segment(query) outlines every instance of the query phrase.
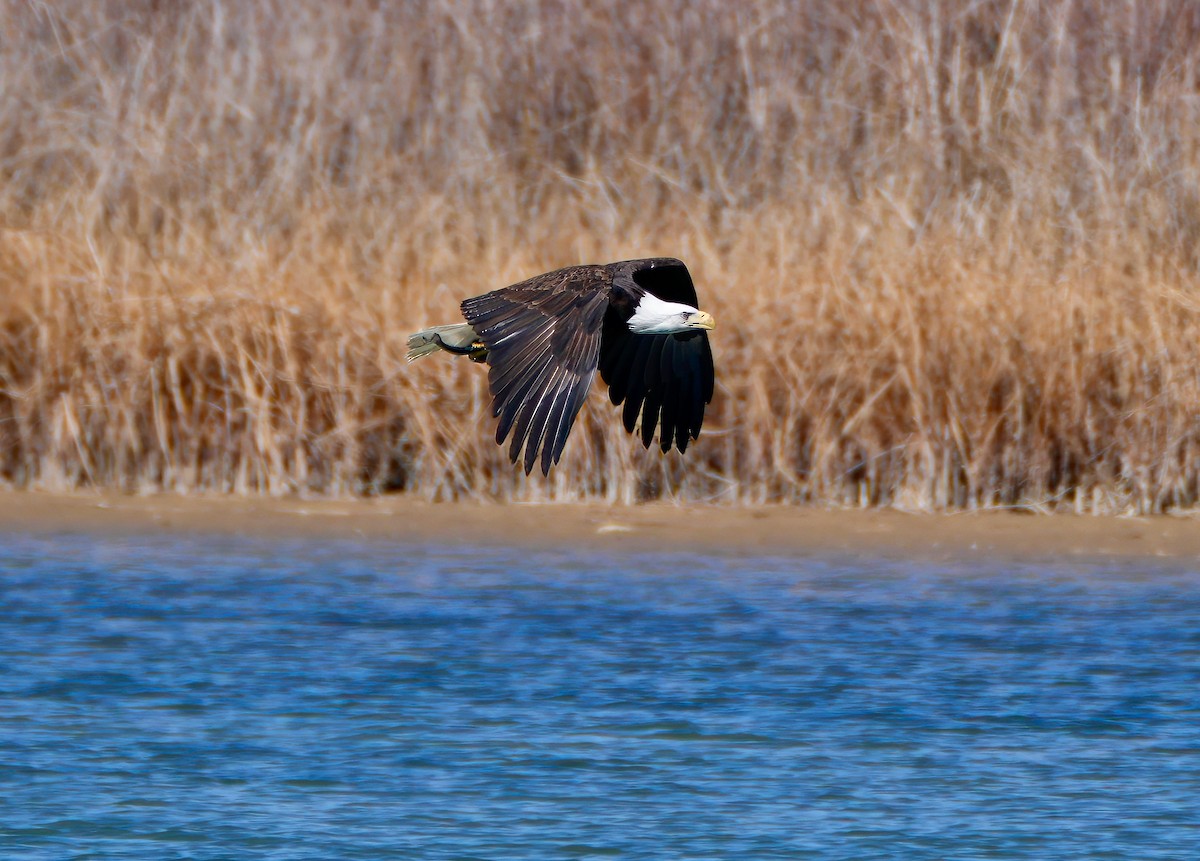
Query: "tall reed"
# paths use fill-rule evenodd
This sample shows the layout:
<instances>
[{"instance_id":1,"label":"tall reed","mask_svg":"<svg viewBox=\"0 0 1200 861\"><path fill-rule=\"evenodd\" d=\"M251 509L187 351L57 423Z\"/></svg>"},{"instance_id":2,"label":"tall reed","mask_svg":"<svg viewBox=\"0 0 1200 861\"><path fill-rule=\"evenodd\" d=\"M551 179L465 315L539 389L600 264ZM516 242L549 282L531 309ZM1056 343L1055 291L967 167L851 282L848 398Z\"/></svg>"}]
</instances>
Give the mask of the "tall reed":
<instances>
[{"instance_id":1,"label":"tall reed","mask_svg":"<svg viewBox=\"0 0 1200 861\"><path fill-rule=\"evenodd\" d=\"M0 481L16 487L337 494L401 491L432 498L778 501L941 509L999 506L1150 512L1196 507L1200 488L1200 6L1185 0L899 0L838 4L807 0L544 0L516 5L484 0L430 2L0 0ZM686 259L719 326L714 339L720 381L704 435L683 459L640 450L599 393L586 406L560 465L549 479L523 477L494 445L483 375L466 361L403 362L407 331L456 318L458 300L563 264L668 254Z\"/></svg>"}]
</instances>

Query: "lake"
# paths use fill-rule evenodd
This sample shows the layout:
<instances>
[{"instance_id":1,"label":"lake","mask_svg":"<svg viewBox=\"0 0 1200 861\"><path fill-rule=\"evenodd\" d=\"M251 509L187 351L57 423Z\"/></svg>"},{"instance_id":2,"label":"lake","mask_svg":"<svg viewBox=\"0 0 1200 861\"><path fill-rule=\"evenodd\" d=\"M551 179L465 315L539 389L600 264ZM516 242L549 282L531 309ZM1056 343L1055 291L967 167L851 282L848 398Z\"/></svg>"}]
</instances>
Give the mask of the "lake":
<instances>
[{"instance_id":1,"label":"lake","mask_svg":"<svg viewBox=\"0 0 1200 861\"><path fill-rule=\"evenodd\" d=\"M1187 859L1200 857L1200 565L1161 561L936 564L873 558L730 558L336 541L8 535L0 542L0 856L15 859L791 859Z\"/></svg>"}]
</instances>

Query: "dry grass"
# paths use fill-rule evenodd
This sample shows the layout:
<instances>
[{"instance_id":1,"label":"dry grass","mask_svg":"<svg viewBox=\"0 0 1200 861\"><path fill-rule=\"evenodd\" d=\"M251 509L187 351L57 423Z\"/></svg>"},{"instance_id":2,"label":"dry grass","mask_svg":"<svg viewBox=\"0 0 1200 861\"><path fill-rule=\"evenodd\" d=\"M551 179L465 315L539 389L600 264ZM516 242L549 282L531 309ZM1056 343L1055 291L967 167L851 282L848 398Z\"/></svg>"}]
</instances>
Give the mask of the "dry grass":
<instances>
[{"instance_id":1,"label":"dry grass","mask_svg":"<svg viewBox=\"0 0 1200 861\"><path fill-rule=\"evenodd\" d=\"M905 0L853 3L706 0L383 3L68 0L0 1L0 481L16 486L328 493L404 491L434 498L633 500L656 496L733 501L814 501L935 509L1012 505L1149 512L1197 506L1200 486L1200 7L1186 0L1076 2ZM404 335L425 324L455 320L457 300L563 264L657 254L683 256L717 320L718 391L707 432L683 460L635 448L601 395L592 399L551 479L523 478L492 442L482 374L467 362L403 363Z\"/></svg>"}]
</instances>

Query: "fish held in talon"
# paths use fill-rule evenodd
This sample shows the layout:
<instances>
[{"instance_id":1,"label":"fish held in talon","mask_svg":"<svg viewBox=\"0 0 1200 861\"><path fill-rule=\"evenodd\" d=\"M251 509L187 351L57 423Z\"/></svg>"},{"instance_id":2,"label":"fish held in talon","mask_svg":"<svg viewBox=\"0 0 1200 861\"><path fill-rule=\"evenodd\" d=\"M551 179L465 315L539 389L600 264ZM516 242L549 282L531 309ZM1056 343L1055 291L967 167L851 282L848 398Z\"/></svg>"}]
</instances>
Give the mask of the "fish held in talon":
<instances>
[{"instance_id":1,"label":"fish held in talon","mask_svg":"<svg viewBox=\"0 0 1200 861\"><path fill-rule=\"evenodd\" d=\"M408 337L409 361L442 351L487 364L492 413L498 420L496 442L502 445L511 434L509 457L529 474L538 460L544 475L559 461L568 436L598 370L614 406L623 404L622 421L628 433L637 430L648 449L656 431L663 454L675 446L682 454L699 435L706 407L713 398L715 375L708 333L716 327L713 315L699 309L695 287L685 264L675 258L650 258L563 268L464 301L460 307L466 322L432 327Z\"/></svg>"}]
</instances>

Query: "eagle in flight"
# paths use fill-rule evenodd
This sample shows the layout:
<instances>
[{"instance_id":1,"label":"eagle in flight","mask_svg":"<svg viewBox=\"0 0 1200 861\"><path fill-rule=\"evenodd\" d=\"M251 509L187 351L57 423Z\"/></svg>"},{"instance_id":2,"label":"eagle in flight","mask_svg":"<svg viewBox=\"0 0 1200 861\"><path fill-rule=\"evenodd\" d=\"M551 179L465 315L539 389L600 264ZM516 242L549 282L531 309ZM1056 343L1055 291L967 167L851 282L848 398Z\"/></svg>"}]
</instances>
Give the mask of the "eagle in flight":
<instances>
[{"instance_id":1,"label":"eagle in flight","mask_svg":"<svg viewBox=\"0 0 1200 861\"><path fill-rule=\"evenodd\" d=\"M512 433L508 457L516 464L521 457L527 475L539 458L544 475L558 460L597 370L608 387L612 404L623 404L623 426L632 434L639 425L642 442L648 449L657 429L664 454L674 445L682 453L700 433L706 407L714 394L714 367L707 332L715 327L711 314L698 310L696 291L686 265L674 258L654 258L563 268L463 301L460 308L467 322L429 328L408 337L409 361L442 350L487 364L492 414L499 419L495 438L499 445Z\"/></svg>"}]
</instances>

